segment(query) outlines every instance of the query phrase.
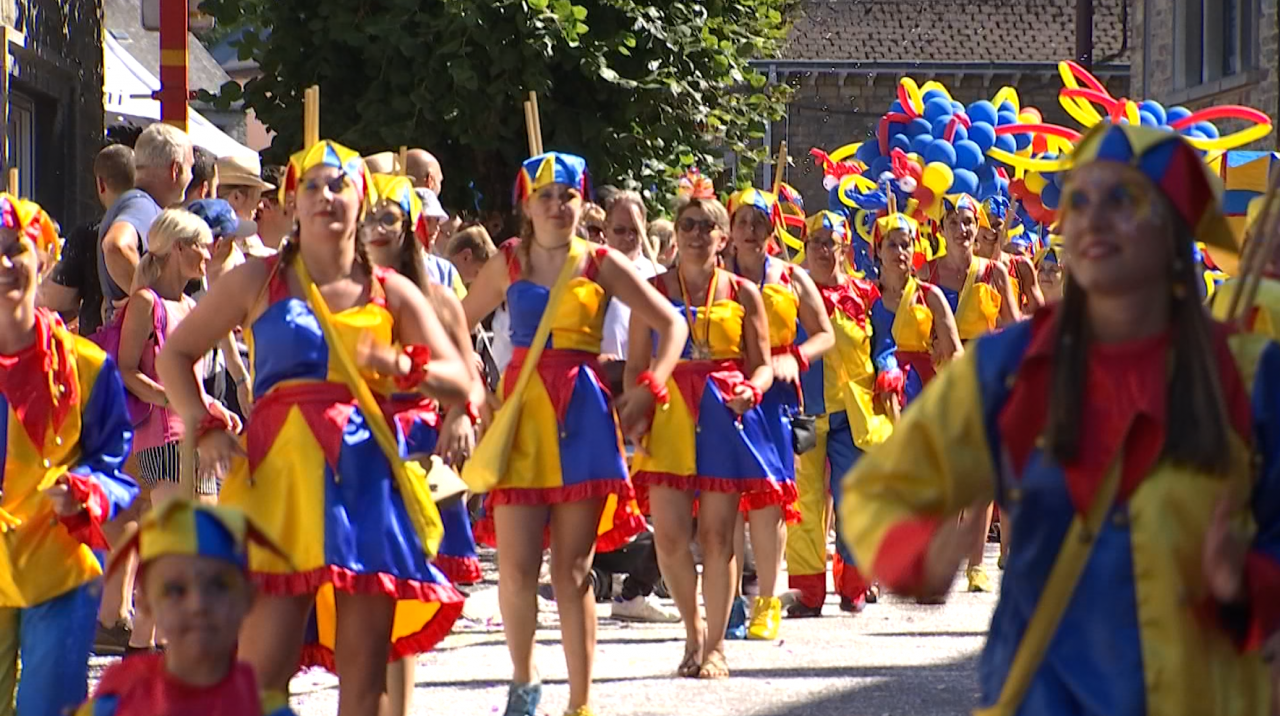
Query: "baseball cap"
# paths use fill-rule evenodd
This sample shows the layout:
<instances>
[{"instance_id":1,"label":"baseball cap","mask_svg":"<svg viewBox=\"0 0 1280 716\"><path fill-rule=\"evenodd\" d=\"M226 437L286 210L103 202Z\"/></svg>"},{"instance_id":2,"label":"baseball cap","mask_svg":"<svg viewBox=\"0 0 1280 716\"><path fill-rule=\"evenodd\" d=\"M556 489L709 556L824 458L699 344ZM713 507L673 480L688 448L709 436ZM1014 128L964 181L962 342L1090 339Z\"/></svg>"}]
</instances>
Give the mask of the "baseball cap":
<instances>
[{"instance_id":1,"label":"baseball cap","mask_svg":"<svg viewBox=\"0 0 1280 716\"><path fill-rule=\"evenodd\" d=\"M449 215L444 210L436 194L432 190L424 188L414 189L423 203L423 216L426 218L433 218L443 221L448 219Z\"/></svg>"},{"instance_id":2,"label":"baseball cap","mask_svg":"<svg viewBox=\"0 0 1280 716\"><path fill-rule=\"evenodd\" d=\"M203 220L208 224L215 239L228 238L236 239L245 238L257 234L258 228L255 221L240 220L231 206L225 199L201 199L191 203L186 209Z\"/></svg>"}]
</instances>

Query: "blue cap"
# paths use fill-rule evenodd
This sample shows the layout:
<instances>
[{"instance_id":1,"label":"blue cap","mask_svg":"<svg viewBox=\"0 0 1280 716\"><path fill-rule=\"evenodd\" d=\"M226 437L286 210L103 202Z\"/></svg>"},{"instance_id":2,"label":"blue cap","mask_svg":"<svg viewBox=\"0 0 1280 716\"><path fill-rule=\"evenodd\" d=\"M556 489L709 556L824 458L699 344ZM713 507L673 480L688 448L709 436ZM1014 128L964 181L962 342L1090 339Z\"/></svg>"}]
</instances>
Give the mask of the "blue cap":
<instances>
[{"instance_id":1,"label":"blue cap","mask_svg":"<svg viewBox=\"0 0 1280 716\"><path fill-rule=\"evenodd\" d=\"M215 240L225 238L244 238L255 235L258 230L256 222L240 220L231 205L223 199L199 199L188 205L187 210L204 220L208 225Z\"/></svg>"}]
</instances>

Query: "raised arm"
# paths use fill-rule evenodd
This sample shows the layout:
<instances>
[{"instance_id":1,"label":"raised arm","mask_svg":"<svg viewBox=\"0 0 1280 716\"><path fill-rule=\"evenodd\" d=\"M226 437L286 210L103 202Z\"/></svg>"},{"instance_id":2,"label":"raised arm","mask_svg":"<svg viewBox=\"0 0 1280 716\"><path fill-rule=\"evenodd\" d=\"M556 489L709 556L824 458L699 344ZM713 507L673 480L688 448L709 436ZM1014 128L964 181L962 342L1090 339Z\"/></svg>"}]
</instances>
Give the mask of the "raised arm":
<instances>
[{"instance_id":1,"label":"raised arm","mask_svg":"<svg viewBox=\"0 0 1280 716\"><path fill-rule=\"evenodd\" d=\"M934 350L933 361L939 366L963 355L963 349L954 315L942 291L936 286L931 284L924 288L926 304L933 316Z\"/></svg>"},{"instance_id":2,"label":"raised arm","mask_svg":"<svg viewBox=\"0 0 1280 716\"><path fill-rule=\"evenodd\" d=\"M688 336L687 324L673 309L670 303L650 284L637 273L631 262L618 252L611 250L602 259L599 275L602 288L631 308L630 338L634 340L637 324L645 331L646 357L643 363L651 371L658 382L664 384L678 362ZM647 333L651 329L659 335L656 355L648 356L652 349ZM628 364L626 388L630 388L635 382ZM629 357L634 354L629 346Z\"/></svg>"},{"instance_id":3,"label":"raised arm","mask_svg":"<svg viewBox=\"0 0 1280 716\"><path fill-rule=\"evenodd\" d=\"M1027 313L1033 314L1045 305L1045 300L1039 284L1037 272L1030 262L1023 257L1018 256L1013 258L1013 265L1019 281L1019 288L1021 296L1026 298L1027 306Z\"/></svg>"},{"instance_id":4,"label":"raised arm","mask_svg":"<svg viewBox=\"0 0 1280 716\"><path fill-rule=\"evenodd\" d=\"M834 346L835 341L832 327L819 290L807 271L796 269L790 269L790 275L797 292L799 300L799 320L808 337L806 341L796 347L804 356L806 362L811 362L819 358Z\"/></svg>"},{"instance_id":5,"label":"raised arm","mask_svg":"<svg viewBox=\"0 0 1280 716\"><path fill-rule=\"evenodd\" d=\"M124 309L125 313L121 329L118 367L126 389L141 400L156 406L165 406L168 402L164 387L140 370L141 357L153 332L156 295L149 290L141 290L134 293Z\"/></svg>"},{"instance_id":6,"label":"raised arm","mask_svg":"<svg viewBox=\"0 0 1280 716\"><path fill-rule=\"evenodd\" d=\"M384 282L389 310L395 319L396 332L400 343L405 346L425 346L430 353L420 390L445 403L467 402L471 392L473 367L464 362L452 340L429 305L426 298L413 282L398 274L387 275ZM402 375L410 373L408 367L402 365Z\"/></svg>"},{"instance_id":7,"label":"raised arm","mask_svg":"<svg viewBox=\"0 0 1280 716\"><path fill-rule=\"evenodd\" d=\"M770 356L768 324L762 297L755 285L745 281L738 281L738 299L744 309L743 330L743 347L744 371L749 382L761 393L767 392L772 385L774 376ZM748 404L744 409L736 411L742 413L752 405ZM731 407L735 406L738 401L733 401Z\"/></svg>"},{"instance_id":8,"label":"raised arm","mask_svg":"<svg viewBox=\"0 0 1280 716\"><path fill-rule=\"evenodd\" d=\"M500 306L505 299L505 295L509 281L507 254L501 249L488 260L472 284L462 302L468 329L473 330L487 316Z\"/></svg>"},{"instance_id":9,"label":"raised arm","mask_svg":"<svg viewBox=\"0 0 1280 716\"><path fill-rule=\"evenodd\" d=\"M1018 298L1015 294L1007 271L1005 267L994 262L989 262L992 283L1002 299L998 321L998 325L1003 327L1021 320L1021 314L1018 302Z\"/></svg>"},{"instance_id":10,"label":"raised arm","mask_svg":"<svg viewBox=\"0 0 1280 716\"><path fill-rule=\"evenodd\" d=\"M140 260L139 246L140 242L139 234L132 224L124 221L114 222L103 237L102 244L104 259L109 276L118 286L127 291L131 287L134 275Z\"/></svg>"}]
</instances>

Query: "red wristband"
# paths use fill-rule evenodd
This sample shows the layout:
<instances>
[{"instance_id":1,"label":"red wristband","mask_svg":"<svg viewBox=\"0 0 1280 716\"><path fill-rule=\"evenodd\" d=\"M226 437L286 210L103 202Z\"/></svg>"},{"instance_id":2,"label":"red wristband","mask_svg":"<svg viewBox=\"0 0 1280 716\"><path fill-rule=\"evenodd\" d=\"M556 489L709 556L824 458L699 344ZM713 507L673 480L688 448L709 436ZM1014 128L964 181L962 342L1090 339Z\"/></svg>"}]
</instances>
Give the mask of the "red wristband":
<instances>
[{"instance_id":1,"label":"red wristband","mask_svg":"<svg viewBox=\"0 0 1280 716\"><path fill-rule=\"evenodd\" d=\"M666 405L669 401L669 392L666 386L658 381L651 371L643 371L637 378L636 385L645 387L651 392L657 404Z\"/></svg>"},{"instance_id":2,"label":"red wristband","mask_svg":"<svg viewBox=\"0 0 1280 716\"><path fill-rule=\"evenodd\" d=\"M805 356L803 352L798 345L793 344L789 348L788 352L794 357L798 364L800 372L805 372L809 370L810 366L810 362Z\"/></svg>"},{"instance_id":3,"label":"red wristband","mask_svg":"<svg viewBox=\"0 0 1280 716\"><path fill-rule=\"evenodd\" d=\"M758 407L762 401L763 394L759 387L749 380L744 381L744 383L751 391L753 395L754 405Z\"/></svg>"},{"instance_id":4,"label":"red wristband","mask_svg":"<svg viewBox=\"0 0 1280 716\"><path fill-rule=\"evenodd\" d=\"M207 412L198 425L196 433L198 441L210 433L219 431L232 432L233 426L226 419L211 412Z\"/></svg>"},{"instance_id":5,"label":"red wristband","mask_svg":"<svg viewBox=\"0 0 1280 716\"><path fill-rule=\"evenodd\" d=\"M473 427L477 426L480 421L480 413L475 403L468 401L464 406L465 414L470 421Z\"/></svg>"},{"instance_id":6,"label":"red wristband","mask_svg":"<svg viewBox=\"0 0 1280 716\"><path fill-rule=\"evenodd\" d=\"M430 349L424 345L407 345L402 347L402 351L410 360L411 364L407 373L395 379L397 387L407 391L416 390L425 380L427 376L427 368L431 356Z\"/></svg>"}]
</instances>

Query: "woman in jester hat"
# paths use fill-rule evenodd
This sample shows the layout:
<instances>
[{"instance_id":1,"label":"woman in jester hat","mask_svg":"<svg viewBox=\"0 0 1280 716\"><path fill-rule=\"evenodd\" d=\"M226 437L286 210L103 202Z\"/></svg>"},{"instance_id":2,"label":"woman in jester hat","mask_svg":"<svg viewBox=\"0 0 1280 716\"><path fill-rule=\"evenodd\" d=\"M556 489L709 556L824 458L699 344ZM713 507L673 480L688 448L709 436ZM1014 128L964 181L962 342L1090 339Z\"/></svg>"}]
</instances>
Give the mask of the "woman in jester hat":
<instances>
[{"instance_id":1,"label":"woman in jester hat","mask_svg":"<svg viewBox=\"0 0 1280 716\"><path fill-rule=\"evenodd\" d=\"M884 584L901 593L935 595L945 593L967 548L954 516L964 508L995 499L1011 518L1013 544L979 671L981 714L1269 714L1271 689L1258 646L1280 626L1280 346L1212 320L1200 303L1193 241L1229 254L1237 247L1219 207L1212 176L1195 150L1173 132L1103 122L1077 144L1063 190L1060 227L1071 262L1064 298L1027 320L977 340L924 391L884 446L859 463L845 479L844 536Z\"/></svg>"},{"instance_id":2,"label":"woman in jester hat","mask_svg":"<svg viewBox=\"0 0 1280 716\"><path fill-rule=\"evenodd\" d=\"M682 325L657 292L638 276L629 257L605 246L595 246L575 237L589 191L587 165L580 156L551 151L524 161L517 176L515 198L525 217L520 240L507 243L482 269L462 304L473 326L505 300L510 309L514 354L500 389L508 401L541 327L550 334L520 398L518 418L506 465L485 505L490 517L480 523L496 541L499 554L499 601L514 671L505 716L535 716L542 688L533 660L537 611L536 597L546 532L549 528L551 568L569 677L568 715L588 715L596 624L590 569L595 550L617 549L645 528L625 466L619 425L637 440L655 406L666 402L666 384L686 336ZM650 329L657 331L657 349L651 370L629 375L627 391L611 406L598 365L605 313L612 296L632 308L631 326L643 328L648 348ZM548 305L553 294L563 292L556 305Z\"/></svg>"},{"instance_id":3,"label":"woman in jester hat","mask_svg":"<svg viewBox=\"0 0 1280 716\"><path fill-rule=\"evenodd\" d=\"M13 714L15 691L20 715L56 716L84 701L103 571L95 551L105 552L109 548L101 526L132 504L139 491L137 484L121 471L131 449L132 429L123 382L114 362L96 344L70 333L56 315L36 306L38 285L57 262L60 242L53 222L37 204L0 193L0 369L0 410L5 417L5 450L0 451L0 473L4 477L0 506L0 558L5 576L0 586L0 697L1 711Z\"/></svg>"},{"instance_id":4,"label":"woman in jester hat","mask_svg":"<svg viewBox=\"0 0 1280 716\"><path fill-rule=\"evenodd\" d=\"M892 432L892 418L903 389L903 376L894 357L892 341L876 341L869 311L880 294L872 282L852 276L847 258L853 232L843 216L826 210L808 218L805 249L809 271L822 299L824 313L832 329L833 347L801 374L804 413L816 417L816 448L798 456L797 475L801 521L787 530L787 559L790 587L800 592L797 602L788 609L788 617L819 617L826 597L828 492L837 511L843 500L833 480L839 480L865 452L878 446ZM874 592L872 583L863 577L851 552L838 539L835 584L842 611L860 612Z\"/></svg>"},{"instance_id":5,"label":"woman in jester hat","mask_svg":"<svg viewBox=\"0 0 1280 716\"><path fill-rule=\"evenodd\" d=\"M1020 312L1027 314L1033 313L1045 304L1035 271L1027 257L1007 251L1010 243L1017 245L1017 237L1026 234L1026 227L1009 228L1006 233L1006 223L1013 219L1009 200L1001 195L984 199L980 206L978 235L974 251L975 255L1006 266L1013 293L1018 299Z\"/></svg>"},{"instance_id":6,"label":"woman in jester hat","mask_svg":"<svg viewBox=\"0 0 1280 716\"><path fill-rule=\"evenodd\" d=\"M1048 239L1033 257L1033 261L1044 298L1047 304L1062 300L1065 284L1067 268L1060 235L1054 234L1049 234Z\"/></svg>"},{"instance_id":7,"label":"woman in jester hat","mask_svg":"<svg viewBox=\"0 0 1280 716\"><path fill-rule=\"evenodd\" d=\"M933 377L938 369L961 355L963 351L951 309L940 289L913 276L912 267L918 249L919 225L913 218L900 213L894 213L878 219L874 233L875 251L880 265L879 296L870 309L876 342L890 342L896 351L896 361L904 372L904 405L910 403Z\"/></svg>"},{"instance_id":8,"label":"woman in jester hat","mask_svg":"<svg viewBox=\"0 0 1280 716\"><path fill-rule=\"evenodd\" d=\"M394 392L419 391L449 404L467 401L472 375L417 286L403 276L374 266L356 235L359 222L374 202L373 184L358 153L324 140L291 158L286 183L296 194L298 225L295 238L275 258L251 260L223 277L170 337L158 362L161 379L190 430L198 433L202 467L234 465L220 500L242 509L282 549L287 559L256 549L250 553L250 574L261 595L241 628L240 655L253 666L264 690L284 691L300 660L313 602L334 599L337 624L318 624L319 631L335 633L335 660L340 681L339 714L376 714L385 692L387 660L427 650L446 634L461 611L462 597L431 563L443 529L421 473L402 461L403 436L392 432L376 403ZM201 404L192 365L236 325L244 325L254 377L254 404L244 447ZM356 367L355 354L365 355L369 367Z\"/></svg>"},{"instance_id":9,"label":"woman in jester hat","mask_svg":"<svg viewBox=\"0 0 1280 716\"><path fill-rule=\"evenodd\" d=\"M729 199L730 237L735 250L729 267L734 273L758 286L764 303L774 381L758 406L765 415L778 464L770 468L777 478L766 491L743 493L742 507L750 524L752 545L756 561L759 593L752 607L746 635L749 640L776 640L782 617L781 600L775 595L786 543L786 524L801 521L797 503L795 455L790 417L800 413L800 375L835 343L819 289L805 271L770 254L778 251L785 220L777 195L752 188L735 193Z\"/></svg>"}]
</instances>

